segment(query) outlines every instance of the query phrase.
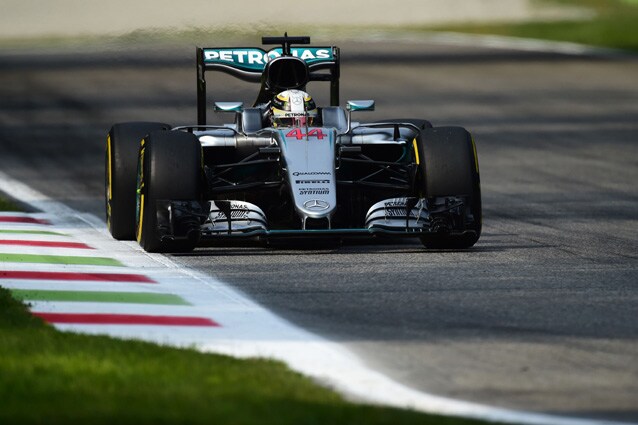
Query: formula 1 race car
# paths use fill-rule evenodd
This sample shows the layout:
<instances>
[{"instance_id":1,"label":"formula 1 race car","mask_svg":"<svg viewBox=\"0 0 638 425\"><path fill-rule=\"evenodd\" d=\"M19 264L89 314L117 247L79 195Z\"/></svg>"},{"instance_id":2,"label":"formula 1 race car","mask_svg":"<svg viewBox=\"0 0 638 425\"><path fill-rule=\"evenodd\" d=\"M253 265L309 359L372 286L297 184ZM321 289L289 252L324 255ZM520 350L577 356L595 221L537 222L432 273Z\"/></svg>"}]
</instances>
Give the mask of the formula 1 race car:
<instances>
[{"instance_id":1,"label":"formula 1 race car","mask_svg":"<svg viewBox=\"0 0 638 425\"><path fill-rule=\"evenodd\" d=\"M389 119L382 122L361 123L352 121L352 113L374 110L374 100L349 100L344 108L339 107L340 48L334 47L310 47L310 38L286 36L261 38L264 45L280 45L268 51L257 48L197 48L197 124L177 127L155 122L131 122L115 124L108 133L106 151L106 213L108 229L114 238L122 240L136 239L147 252L188 251L210 240L234 240L248 237L259 240L370 237L417 237L427 248L460 249L472 247L479 238L482 226L479 170L475 144L470 134L462 127L434 127L424 119ZM260 83L261 88L253 105L247 108L240 102L215 102L214 110L235 115L232 124L206 125L206 71L221 71L246 81ZM310 81L324 81L330 83L330 106L317 107L305 88Z\"/></svg>"}]
</instances>

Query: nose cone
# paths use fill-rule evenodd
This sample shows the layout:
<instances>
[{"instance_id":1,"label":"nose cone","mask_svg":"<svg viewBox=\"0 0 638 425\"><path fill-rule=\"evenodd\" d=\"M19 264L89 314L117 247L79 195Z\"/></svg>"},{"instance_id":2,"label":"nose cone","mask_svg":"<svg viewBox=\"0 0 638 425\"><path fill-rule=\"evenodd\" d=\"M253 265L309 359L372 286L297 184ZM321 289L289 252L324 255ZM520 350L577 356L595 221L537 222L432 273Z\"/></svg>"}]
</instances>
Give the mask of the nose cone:
<instances>
[{"instance_id":1,"label":"nose cone","mask_svg":"<svg viewBox=\"0 0 638 425\"><path fill-rule=\"evenodd\" d=\"M279 138L282 142L281 146L287 169L292 198L295 204L295 208L304 223L307 218L316 219L330 217L336 208L335 148L335 138L334 129L309 127L306 129L297 129L304 132L301 138L297 132L293 133L283 130L279 131Z\"/></svg>"}]
</instances>

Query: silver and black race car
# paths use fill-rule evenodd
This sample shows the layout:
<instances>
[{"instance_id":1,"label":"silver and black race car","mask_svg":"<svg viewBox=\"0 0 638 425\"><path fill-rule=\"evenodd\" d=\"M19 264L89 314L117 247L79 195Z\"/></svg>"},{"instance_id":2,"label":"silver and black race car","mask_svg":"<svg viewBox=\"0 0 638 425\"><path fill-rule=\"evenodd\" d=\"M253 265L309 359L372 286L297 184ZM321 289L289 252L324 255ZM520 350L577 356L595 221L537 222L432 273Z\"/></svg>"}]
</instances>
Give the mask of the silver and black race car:
<instances>
[{"instance_id":1,"label":"silver and black race car","mask_svg":"<svg viewBox=\"0 0 638 425\"><path fill-rule=\"evenodd\" d=\"M177 127L155 122L131 122L115 124L108 133L106 151L106 213L108 228L114 238L122 240L136 239L145 250L153 252L188 251L208 241L248 238L269 241L282 239L416 237L428 248L457 249L473 247L481 233L481 199L478 161L473 137L462 127L434 127L424 119L389 119L382 122L353 122L352 114L374 109L374 100L348 100L345 109L339 106L340 50L336 47L309 47L310 37L278 37L262 37L263 45L280 45L268 51L258 48L197 48L197 124ZM232 124L207 125L206 72L218 70L246 81L260 83L261 88L253 105L248 108L240 102L216 102L214 110L235 115ZM330 106L317 108L305 89L310 81L328 81L330 88Z\"/></svg>"}]
</instances>

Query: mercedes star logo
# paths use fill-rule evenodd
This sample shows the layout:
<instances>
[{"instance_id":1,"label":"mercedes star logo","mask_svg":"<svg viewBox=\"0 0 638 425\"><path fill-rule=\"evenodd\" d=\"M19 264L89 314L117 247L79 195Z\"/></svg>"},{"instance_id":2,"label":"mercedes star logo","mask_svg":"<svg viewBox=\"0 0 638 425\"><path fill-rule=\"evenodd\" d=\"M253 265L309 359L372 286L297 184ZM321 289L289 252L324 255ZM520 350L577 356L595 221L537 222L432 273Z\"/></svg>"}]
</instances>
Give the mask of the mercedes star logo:
<instances>
[{"instance_id":1,"label":"mercedes star logo","mask_svg":"<svg viewBox=\"0 0 638 425\"><path fill-rule=\"evenodd\" d=\"M331 205L327 202L322 200L313 199L305 202L303 205L306 209L313 211L320 211L328 209Z\"/></svg>"}]
</instances>

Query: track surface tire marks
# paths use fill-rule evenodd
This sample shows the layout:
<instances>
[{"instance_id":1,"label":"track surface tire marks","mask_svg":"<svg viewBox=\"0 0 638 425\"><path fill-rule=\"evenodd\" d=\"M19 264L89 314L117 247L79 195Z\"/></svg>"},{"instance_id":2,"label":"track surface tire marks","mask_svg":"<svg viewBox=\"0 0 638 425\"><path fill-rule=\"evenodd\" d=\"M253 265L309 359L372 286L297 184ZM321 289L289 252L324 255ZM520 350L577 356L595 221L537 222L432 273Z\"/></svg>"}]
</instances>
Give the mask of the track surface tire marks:
<instances>
[{"instance_id":1,"label":"track surface tire marks","mask_svg":"<svg viewBox=\"0 0 638 425\"><path fill-rule=\"evenodd\" d=\"M433 393L502 406L562 414L638 421L638 289L638 224L634 215L638 208L638 87L635 82L638 64L634 58L574 57L407 43L395 51L380 43L343 45L342 98L375 98L379 108L364 119L415 117L430 119L435 125L464 125L475 133L481 165L485 223L483 236L474 250L463 252L424 252L418 244L347 245L335 250L264 249L257 247L208 247L173 259L222 279L293 322L338 340L362 355L368 364L409 385ZM0 71L4 84L0 89L0 169L76 209L103 216L103 140L112 122L149 119L177 124L191 123L195 120L194 66L188 49L145 56L70 55L50 58L52 69L32 68L42 57L7 56ZM222 87L214 100L252 100L255 88L225 77L209 88ZM308 88L323 103L323 87ZM390 58L379 65L378 56L384 54Z\"/></svg>"}]
</instances>

